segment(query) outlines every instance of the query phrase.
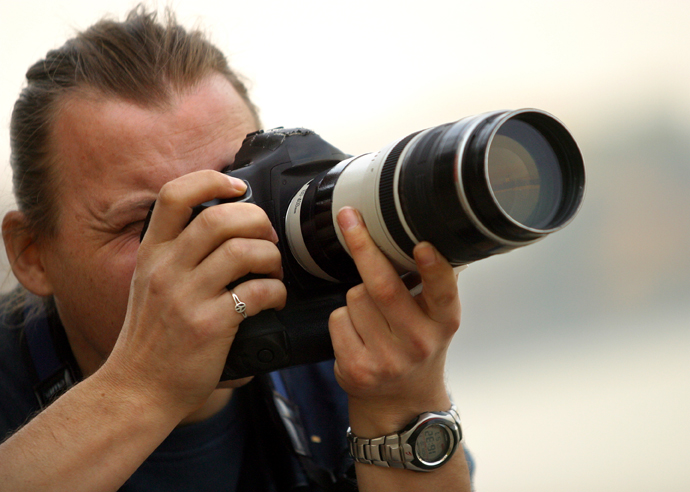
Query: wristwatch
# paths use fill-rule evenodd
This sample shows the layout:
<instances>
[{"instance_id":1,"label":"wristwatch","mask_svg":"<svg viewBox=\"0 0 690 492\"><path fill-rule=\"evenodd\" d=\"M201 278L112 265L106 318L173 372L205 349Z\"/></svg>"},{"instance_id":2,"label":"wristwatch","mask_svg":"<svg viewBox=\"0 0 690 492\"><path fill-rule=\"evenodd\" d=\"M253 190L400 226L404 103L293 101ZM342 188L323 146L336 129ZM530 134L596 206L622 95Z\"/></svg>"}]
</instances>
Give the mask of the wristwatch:
<instances>
[{"instance_id":1,"label":"wristwatch","mask_svg":"<svg viewBox=\"0 0 690 492\"><path fill-rule=\"evenodd\" d=\"M453 404L448 412L430 412L419 415L398 433L371 439L356 437L348 427L347 436L350 454L355 461L384 467L403 468L412 470L429 472L445 464L455 452L458 446L462 441L462 433L459 415L456 408Z\"/></svg>"}]
</instances>

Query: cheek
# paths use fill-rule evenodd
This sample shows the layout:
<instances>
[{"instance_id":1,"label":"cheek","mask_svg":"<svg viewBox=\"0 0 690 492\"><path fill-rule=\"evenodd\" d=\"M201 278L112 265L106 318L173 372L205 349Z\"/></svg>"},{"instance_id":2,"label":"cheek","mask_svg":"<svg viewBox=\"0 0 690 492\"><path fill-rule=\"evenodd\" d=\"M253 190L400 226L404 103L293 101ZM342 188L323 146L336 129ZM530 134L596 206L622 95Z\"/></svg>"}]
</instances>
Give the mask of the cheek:
<instances>
[{"instance_id":1,"label":"cheek","mask_svg":"<svg viewBox=\"0 0 690 492\"><path fill-rule=\"evenodd\" d=\"M116 254L98 254L88 258L79 259L75 264L71 282L62 284L63 290L55 295L64 309L65 318L62 322L67 322L83 334L104 358L109 353L117 338L125 318L131 280L136 262L136 248L132 254L125 254L121 251Z\"/></svg>"},{"instance_id":2,"label":"cheek","mask_svg":"<svg viewBox=\"0 0 690 492\"><path fill-rule=\"evenodd\" d=\"M55 295L66 303L74 304L75 308L90 311L100 311L103 316L111 317L111 321L118 324L124 316L132 276L136 263L137 244L117 249L105 248L89 252L85 248L81 250L74 250L69 254L61 255L60 261L55 262L56 267L51 273L54 280Z\"/></svg>"},{"instance_id":3,"label":"cheek","mask_svg":"<svg viewBox=\"0 0 690 492\"><path fill-rule=\"evenodd\" d=\"M119 251L115 254L107 255L101 259L101 267L104 275L98 280L104 284L98 289L108 293L115 299L125 304L119 308L126 311L126 303L128 298L131 281L136 265L137 252L138 242L137 244L123 249Z\"/></svg>"}]
</instances>

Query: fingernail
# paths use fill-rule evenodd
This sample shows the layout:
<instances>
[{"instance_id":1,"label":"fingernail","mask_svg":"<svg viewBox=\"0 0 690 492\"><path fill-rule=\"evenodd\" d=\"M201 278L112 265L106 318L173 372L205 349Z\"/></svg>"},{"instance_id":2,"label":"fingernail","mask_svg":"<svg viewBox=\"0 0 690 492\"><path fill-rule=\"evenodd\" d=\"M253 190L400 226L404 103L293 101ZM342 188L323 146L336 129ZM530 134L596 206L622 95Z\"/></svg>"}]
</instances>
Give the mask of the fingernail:
<instances>
[{"instance_id":1,"label":"fingernail","mask_svg":"<svg viewBox=\"0 0 690 492\"><path fill-rule=\"evenodd\" d=\"M417 261L419 265L423 266L427 266L431 265L436 262L436 253L434 249L430 243L426 242L421 242L415 249L415 256Z\"/></svg>"},{"instance_id":2,"label":"fingernail","mask_svg":"<svg viewBox=\"0 0 690 492\"><path fill-rule=\"evenodd\" d=\"M339 211L337 218L340 228L345 231L349 230L359 225L360 221L359 216L355 210L350 207L344 207Z\"/></svg>"},{"instance_id":3,"label":"fingernail","mask_svg":"<svg viewBox=\"0 0 690 492\"><path fill-rule=\"evenodd\" d=\"M226 175L230 181L232 186L237 190L242 192L246 191L246 183L241 179Z\"/></svg>"},{"instance_id":4,"label":"fingernail","mask_svg":"<svg viewBox=\"0 0 690 492\"><path fill-rule=\"evenodd\" d=\"M275 229L276 228L272 228L272 233L273 243L278 243L279 241L279 237Z\"/></svg>"}]
</instances>

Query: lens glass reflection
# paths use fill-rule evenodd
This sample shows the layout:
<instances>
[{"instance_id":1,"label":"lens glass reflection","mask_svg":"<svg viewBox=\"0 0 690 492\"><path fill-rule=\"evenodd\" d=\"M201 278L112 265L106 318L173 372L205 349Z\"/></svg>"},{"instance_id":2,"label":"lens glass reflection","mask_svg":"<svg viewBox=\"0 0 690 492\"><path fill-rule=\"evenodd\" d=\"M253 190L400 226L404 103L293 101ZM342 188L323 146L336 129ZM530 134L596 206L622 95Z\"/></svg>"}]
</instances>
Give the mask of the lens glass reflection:
<instances>
[{"instance_id":1,"label":"lens glass reflection","mask_svg":"<svg viewBox=\"0 0 690 492\"><path fill-rule=\"evenodd\" d=\"M524 226L537 229L548 228L559 208L563 195L563 178L558 160L552 147L544 136L530 124L513 118L502 125L493 139L489 150L488 161L488 173L490 186L498 203L505 213Z\"/></svg>"}]
</instances>

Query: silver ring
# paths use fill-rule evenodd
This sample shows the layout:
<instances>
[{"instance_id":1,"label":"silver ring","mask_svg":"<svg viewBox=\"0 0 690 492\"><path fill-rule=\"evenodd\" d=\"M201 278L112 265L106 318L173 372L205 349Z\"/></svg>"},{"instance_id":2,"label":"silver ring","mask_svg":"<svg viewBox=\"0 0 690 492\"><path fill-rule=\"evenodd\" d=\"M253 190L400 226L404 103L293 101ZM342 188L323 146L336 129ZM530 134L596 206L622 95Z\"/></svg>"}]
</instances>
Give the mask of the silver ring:
<instances>
[{"instance_id":1,"label":"silver ring","mask_svg":"<svg viewBox=\"0 0 690 492\"><path fill-rule=\"evenodd\" d=\"M246 309L246 304L240 300L238 296L233 292L231 292L233 298L235 302L235 310L237 313L242 315L245 319L247 318Z\"/></svg>"}]
</instances>

